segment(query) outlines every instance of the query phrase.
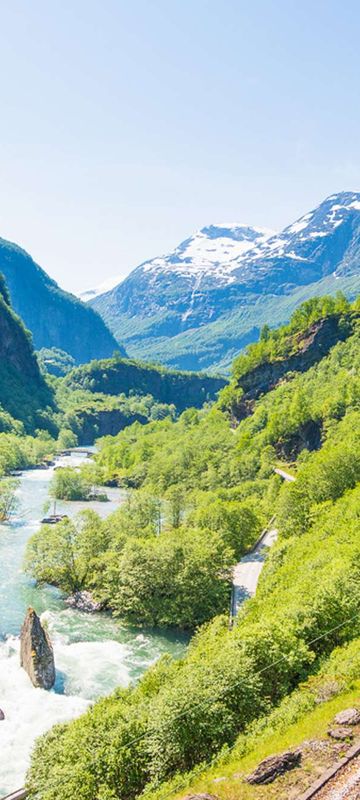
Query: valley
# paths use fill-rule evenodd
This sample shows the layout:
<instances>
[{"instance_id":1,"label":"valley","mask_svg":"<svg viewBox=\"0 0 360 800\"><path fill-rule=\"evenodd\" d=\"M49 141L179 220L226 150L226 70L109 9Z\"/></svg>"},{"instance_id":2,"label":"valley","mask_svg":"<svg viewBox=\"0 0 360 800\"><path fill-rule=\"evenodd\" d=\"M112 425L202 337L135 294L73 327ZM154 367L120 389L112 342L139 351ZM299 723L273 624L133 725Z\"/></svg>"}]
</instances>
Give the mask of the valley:
<instances>
[{"instance_id":1,"label":"valley","mask_svg":"<svg viewBox=\"0 0 360 800\"><path fill-rule=\"evenodd\" d=\"M0 725L0 742L2 754L0 774L0 795L6 794L23 784L34 740L54 724L64 722L84 712L92 701L120 686L125 687L140 676L164 651L179 657L185 646L185 638L177 633L129 629L107 616L99 614L87 615L68 607L61 592L49 586L38 586L22 572L24 551L27 541L39 527L51 480L54 473L54 466L46 470L35 469L22 473L17 493L20 503L16 514L10 523L1 525L0 548L0 657L1 707L5 716ZM54 691L50 692L32 687L28 677L20 667L19 652L19 633L28 606L34 606L46 624L54 646L57 677ZM58 503L58 511L72 516L85 508L90 508L102 516L111 514L125 498L120 489L106 489L111 499L108 503ZM56 459L56 467L84 463L85 456L74 453L70 456Z\"/></svg>"},{"instance_id":2,"label":"valley","mask_svg":"<svg viewBox=\"0 0 360 800\"><path fill-rule=\"evenodd\" d=\"M264 331L261 339L235 361L230 379L215 404L125 428L116 435L99 439L93 466L80 466L80 474L104 486L118 486L128 494L124 503L104 519L94 515L62 521L50 531L46 525L35 531L27 544L24 568L41 585L55 585L63 591L90 591L124 626L180 631L193 638L181 658L162 658L129 690L118 689L68 725L58 727L37 742L26 782L29 797L62 800L74 794L85 800L98 796L137 797L145 791L155 800L185 795L200 784L211 794L211 781L221 779L215 796L260 797L245 779L265 755L280 754L287 746L300 748L299 762L288 777L273 778L275 793L294 785L304 791L313 778L315 762L326 765L333 756L327 731L334 713L352 702L358 704L359 660L358 554L359 458L359 305L339 295L309 300L298 309L286 327ZM236 562L237 612L233 626L229 628L231 586ZM322 760L306 749L306 730L329 755ZM251 551L274 514L267 549ZM68 568L68 542L72 542L72 568ZM91 741L91 750L79 744ZM304 434L316 428L317 436ZM79 376L96 373L80 370Z\"/></svg>"},{"instance_id":3,"label":"valley","mask_svg":"<svg viewBox=\"0 0 360 800\"><path fill-rule=\"evenodd\" d=\"M360 310L359 3L191 0L41 2L20 0L1 4L0 253L0 800L360 800Z\"/></svg>"},{"instance_id":4,"label":"valley","mask_svg":"<svg viewBox=\"0 0 360 800\"><path fill-rule=\"evenodd\" d=\"M2 676L0 739L7 766L0 772L2 793L24 783L30 800L110 800L135 800L145 792L150 800L181 796L199 784L211 795L211 783L220 779L215 797L262 798L247 776L267 756L281 757L286 742L296 750L289 775L273 776L274 791L306 790L319 764L327 767L335 755L327 730L333 714L351 700L358 707L360 637L358 587L360 305L339 291L306 300L296 308L285 326L262 325L259 338L235 358L229 379L215 374L174 369L123 356L120 352L84 363L48 341L37 358L30 335L12 308L4 282L0 299L2 375L0 403L1 611L0 671ZM55 651L56 681L54 690L35 689L19 664L19 633L28 606L34 607L47 629ZM306 749L305 729L320 742L321 758ZM235 260L247 257L249 245L238 239L233 251ZM260 232L250 249L269 247Z\"/></svg>"}]
</instances>

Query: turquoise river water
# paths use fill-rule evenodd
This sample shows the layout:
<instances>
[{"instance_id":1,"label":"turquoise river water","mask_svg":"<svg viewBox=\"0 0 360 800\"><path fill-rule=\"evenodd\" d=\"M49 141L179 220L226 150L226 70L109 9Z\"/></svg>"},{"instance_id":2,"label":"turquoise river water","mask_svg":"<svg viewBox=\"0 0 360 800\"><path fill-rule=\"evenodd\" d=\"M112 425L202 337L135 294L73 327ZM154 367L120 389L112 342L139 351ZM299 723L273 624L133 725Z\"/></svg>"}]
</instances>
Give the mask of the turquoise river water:
<instances>
[{"instance_id":1,"label":"turquoise river water","mask_svg":"<svg viewBox=\"0 0 360 800\"><path fill-rule=\"evenodd\" d=\"M21 503L17 517L9 524L0 525L0 708L4 711L5 720L0 722L0 796L22 787L34 739L56 723L68 720L82 713L94 699L110 692L118 685L125 686L134 681L165 651L179 657L185 647L185 640L177 634L126 628L109 616L102 614L89 615L67 608L60 593L51 587L38 587L21 571L26 541L38 529L53 472L51 468L47 470L36 469L22 473L18 492ZM19 634L26 610L31 604L47 623L54 648L57 676L55 688L49 692L34 688L19 662ZM107 489L110 503L59 503L57 510L72 515L84 507L93 509L103 516L112 512L123 500L119 489ZM78 464L84 456L73 454L58 461L64 464Z\"/></svg>"}]
</instances>

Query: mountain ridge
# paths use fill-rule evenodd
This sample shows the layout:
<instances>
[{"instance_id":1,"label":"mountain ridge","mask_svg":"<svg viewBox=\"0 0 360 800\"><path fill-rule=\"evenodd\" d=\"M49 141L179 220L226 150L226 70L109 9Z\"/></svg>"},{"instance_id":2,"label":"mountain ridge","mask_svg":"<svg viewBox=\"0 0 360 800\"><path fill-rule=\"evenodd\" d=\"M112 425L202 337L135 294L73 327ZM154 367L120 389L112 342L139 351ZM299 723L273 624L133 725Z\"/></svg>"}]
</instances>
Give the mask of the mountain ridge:
<instances>
[{"instance_id":1,"label":"mountain ridge","mask_svg":"<svg viewBox=\"0 0 360 800\"><path fill-rule=\"evenodd\" d=\"M301 302L314 294L333 293L342 288L353 298L360 289L360 192L341 192L329 196L318 206L276 234L262 228L233 224L208 226L187 239L168 255L145 262L137 267L118 286L88 302L102 316L117 338L124 342L130 356L158 361L175 368L196 370L225 368L241 348L257 338L262 324L281 324L288 320L292 310ZM229 331L224 338L223 327ZM230 334L231 345L226 342Z\"/></svg>"},{"instance_id":2,"label":"mountain ridge","mask_svg":"<svg viewBox=\"0 0 360 800\"><path fill-rule=\"evenodd\" d=\"M116 349L125 355L125 350L119 345L96 312L73 295L63 290L32 258L25 250L16 244L0 238L0 271L4 276L14 310L23 319L26 327L32 332L35 349L56 347L69 353L74 357L77 363L83 363L95 357L111 356Z\"/></svg>"}]
</instances>

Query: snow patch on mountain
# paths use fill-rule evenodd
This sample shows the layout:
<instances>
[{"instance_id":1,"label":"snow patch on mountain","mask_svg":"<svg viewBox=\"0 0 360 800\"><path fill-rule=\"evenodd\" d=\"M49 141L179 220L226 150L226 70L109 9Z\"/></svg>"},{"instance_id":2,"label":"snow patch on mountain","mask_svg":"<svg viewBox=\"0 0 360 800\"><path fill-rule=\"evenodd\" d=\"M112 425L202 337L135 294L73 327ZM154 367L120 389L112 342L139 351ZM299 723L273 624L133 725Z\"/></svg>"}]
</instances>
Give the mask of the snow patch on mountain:
<instances>
[{"instance_id":1,"label":"snow patch on mountain","mask_svg":"<svg viewBox=\"0 0 360 800\"><path fill-rule=\"evenodd\" d=\"M106 280L100 284L93 288L82 291L78 293L79 298L84 302L87 302L94 299L99 296L111 290L121 282L123 277L118 275L113 277Z\"/></svg>"},{"instance_id":2,"label":"snow patch on mountain","mask_svg":"<svg viewBox=\"0 0 360 800\"><path fill-rule=\"evenodd\" d=\"M183 314L183 320L190 316L198 301L208 290L237 283L250 285L273 271L273 263L282 260L282 275L286 283L286 270L295 262L305 267L321 257L332 260L332 237L341 226L360 211L360 193L344 192L330 196L315 209L307 213L278 233L265 228L236 223L220 223L204 227L180 244L170 253L144 262L131 273L130 280L146 280L150 295L158 295L160 282L164 279L167 285L172 281L175 287L177 277L182 279L182 291L184 290L183 281L187 283L191 298L190 306ZM116 277L80 294L81 300L90 301L118 287L124 280ZM329 246L329 251L323 256Z\"/></svg>"},{"instance_id":3,"label":"snow patch on mountain","mask_svg":"<svg viewBox=\"0 0 360 800\"><path fill-rule=\"evenodd\" d=\"M240 254L237 259L237 263L232 263L232 268L237 270L237 279L243 274L254 272L259 269L260 263L276 258L283 258L307 261L307 244L316 239L324 239L331 236L336 228L342 225L352 212L360 210L360 193L354 193L344 192L330 196L316 209L306 214L286 228L279 234L258 243L249 254ZM309 256L312 256L313 251L309 249Z\"/></svg>"},{"instance_id":4,"label":"snow patch on mountain","mask_svg":"<svg viewBox=\"0 0 360 800\"><path fill-rule=\"evenodd\" d=\"M223 223L202 228L191 237L183 242L169 255L153 259L140 265L145 272L170 271L175 274L192 277L206 276L214 276L221 282L228 282L235 279L231 273L233 264L236 259L250 253L255 247L265 242L274 234L271 230L232 223Z\"/></svg>"}]
</instances>

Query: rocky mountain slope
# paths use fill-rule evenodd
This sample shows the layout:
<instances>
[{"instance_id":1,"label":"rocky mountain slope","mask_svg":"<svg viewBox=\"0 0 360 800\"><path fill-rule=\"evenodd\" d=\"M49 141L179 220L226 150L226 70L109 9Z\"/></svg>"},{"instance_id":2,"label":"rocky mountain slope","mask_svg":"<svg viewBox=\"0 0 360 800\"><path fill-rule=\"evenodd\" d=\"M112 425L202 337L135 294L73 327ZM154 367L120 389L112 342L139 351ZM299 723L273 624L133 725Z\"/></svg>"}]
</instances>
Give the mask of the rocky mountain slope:
<instances>
[{"instance_id":1,"label":"rocky mountain slope","mask_svg":"<svg viewBox=\"0 0 360 800\"><path fill-rule=\"evenodd\" d=\"M352 298L360 289L360 193L343 192L329 197L315 209L277 234L247 226L224 224L205 228L181 244L169 255L146 262L138 267L118 286L98 296L96 289L91 291L93 298L88 302L100 313L119 341L124 341L129 355L159 361L178 368L194 369L227 367L236 353L248 343L257 339L262 325L266 323L273 325L286 322L294 308L309 297L343 290Z\"/></svg>"},{"instance_id":2,"label":"rocky mountain slope","mask_svg":"<svg viewBox=\"0 0 360 800\"><path fill-rule=\"evenodd\" d=\"M0 238L0 271L4 275L10 294L13 307L31 331L36 349L56 347L70 354L77 363L83 363L93 358L111 356L116 348L124 354L124 350L115 340L103 321L93 309L85 305L77 298L61 289L33 259L21 247Z\"/></svg>"},{"instance_id":3,"label":"rocky mountain slope","mask_svg":"<svg viewBox=\"0 0 360 800\"><path fill-rule=\"evenodd\" d=\"M98 437L115 434L136 421L144 424L150 420L178 415L190 407L201 408L205 402L216 400L218 392L227 384L223 378L208 375L167 370L163 368L127 359L113 358L94 362L71 370L59 385L58 394L58 401L65 413L67 423L77 435L79 444L90 444Z\"/></svg>"},{"instance_id":4,"label":"rocky mountain slope","mask_svg":"<svg viewBox=\"0 0 360 800\"><path fill-rule=\"evenodd\" d=\"M82 389L107 395L133 394L142 395L150 394L157 402L174 405L179 413L190 407L201 408L205 402L214 401L219 391L224 388L226 382L223 378L204 375L191 374L179 371L172 371L125 359L114 359L95 361L71 371L64 380L65 385L74 391Z\"/></svg>"}]
</instances>

